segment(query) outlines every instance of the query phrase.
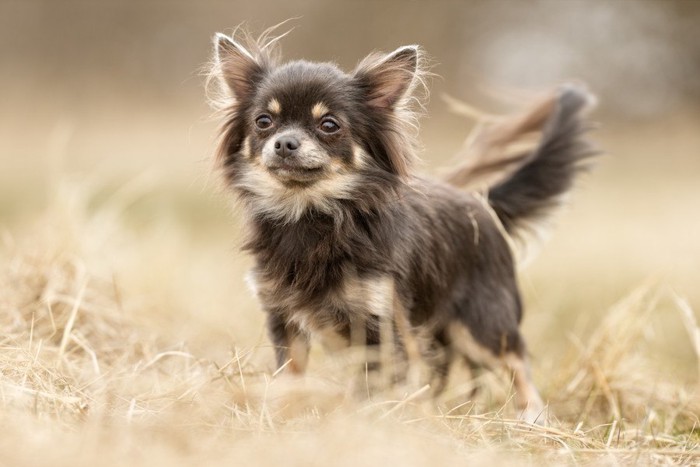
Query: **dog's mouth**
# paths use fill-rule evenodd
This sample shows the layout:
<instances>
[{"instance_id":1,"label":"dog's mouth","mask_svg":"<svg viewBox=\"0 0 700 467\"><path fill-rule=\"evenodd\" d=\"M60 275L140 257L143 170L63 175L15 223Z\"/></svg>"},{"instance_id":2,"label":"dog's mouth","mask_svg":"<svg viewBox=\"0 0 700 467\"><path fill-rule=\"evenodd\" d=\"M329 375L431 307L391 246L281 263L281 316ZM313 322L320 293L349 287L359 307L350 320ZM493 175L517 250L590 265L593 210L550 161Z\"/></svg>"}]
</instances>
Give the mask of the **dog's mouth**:
<instances>
[{"instance_id":1,"label":"dog's mouth","mask_svg":"<svg viewBox=\"0 0 700 467\"><path fill-rule=\"evenodd\" d=\"M272 165L267 167L269 171L283 182L293 184L309 184L319 179L325 173L325 167L321 166L316 166L308 167L290 163L283 162L278 164Z\"/></svg>"}]
</instances>

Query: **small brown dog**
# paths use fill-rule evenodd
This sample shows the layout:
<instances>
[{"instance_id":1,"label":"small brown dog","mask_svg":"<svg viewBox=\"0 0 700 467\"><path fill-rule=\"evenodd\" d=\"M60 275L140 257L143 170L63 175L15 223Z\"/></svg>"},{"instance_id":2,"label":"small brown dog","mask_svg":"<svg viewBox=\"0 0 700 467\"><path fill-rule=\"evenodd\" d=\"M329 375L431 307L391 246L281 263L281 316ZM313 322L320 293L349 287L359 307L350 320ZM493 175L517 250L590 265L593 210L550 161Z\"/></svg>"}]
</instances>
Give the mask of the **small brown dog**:
<instances>
[{"instance_id":1,"label":"small brown dog","mask_svg":"<svg viewBox=\"0 0 700 467\"><path fill-rule=\"evenodd\" d=\"M545 215L570 188L585 159L593 153L582 137L584 130L580 115L590 100L589 94L575 87L563 88L520 124L522 128L541 123L542 141L522 158L518 168L490 186L486 197L457 189L467 181L458 169L445 181L427 179L412 172L416 131L411 105L414 89L421 84L421 50L415 46L401 47L390 54L370 54L349 74L332 64L295 61L282 64L269 52L269 44L252 41L245 46L222 34L216 36L214 75L227 93L218 159L228 183L244 206L249 232L245 247L257 260L249 279L267 315L270 336L275 346L278 364L299 373L305 370L311 339L320 339L327 347L343 348L359 341L365 346L379 346L383 321L391 323L393 341L399 350L407 352L407 332L431 337L421 350L443 382L450 362L457 356L474 366L493 368L505 367L513 372L516 405L525 419L536 421L544 405L529 375L524 341L518 329L522 312L508 235L528 222Z\"/></svg>"}]
</instances>

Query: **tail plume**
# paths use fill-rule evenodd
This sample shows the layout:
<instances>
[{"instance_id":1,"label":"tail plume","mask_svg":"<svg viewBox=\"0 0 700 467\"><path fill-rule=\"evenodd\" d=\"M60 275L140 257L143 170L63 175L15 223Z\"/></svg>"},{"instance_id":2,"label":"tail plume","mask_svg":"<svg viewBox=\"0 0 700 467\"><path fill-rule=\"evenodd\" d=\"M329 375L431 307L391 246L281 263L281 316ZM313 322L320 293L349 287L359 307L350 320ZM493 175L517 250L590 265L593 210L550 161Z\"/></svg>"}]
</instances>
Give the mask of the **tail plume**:
<instances>
[{"instance_id":1,"label":"tail plume","mask_svg":"<svg viewBox=\"0 0 700 467\"><path fill-rule=\"evenodd\" d=\"M588 167L590 158L597 153L584 136L589 128L584 117L587 111L595 102L594 96L580 86L566 85L558 89L518 116L500 120L480 129L467 146L464 162L445 176L447 182L467 189L487 192L489 203L499 218L508 233L513 234L523 227L549 214L571 188L578 172Z\"/></svg>"},{"instance_id":2,"label":"tail plume","mask_svg":"<svg viewBox=\"0 0 700 467\"><path fill-rule=\"evenodd\" d=\"M540 142L524 164L510 177L494 186L489 191L488 200L507 231L511 233L519 227L547 215L559 202L562 196L571 189L576 175L582 170L588 167L591 156L597 153L584 137L588 127L583 118L584 111L594 102L593 96L583 89L567 85L558 92L551 113L544 124Z\"/></svg>"}]
</instances>

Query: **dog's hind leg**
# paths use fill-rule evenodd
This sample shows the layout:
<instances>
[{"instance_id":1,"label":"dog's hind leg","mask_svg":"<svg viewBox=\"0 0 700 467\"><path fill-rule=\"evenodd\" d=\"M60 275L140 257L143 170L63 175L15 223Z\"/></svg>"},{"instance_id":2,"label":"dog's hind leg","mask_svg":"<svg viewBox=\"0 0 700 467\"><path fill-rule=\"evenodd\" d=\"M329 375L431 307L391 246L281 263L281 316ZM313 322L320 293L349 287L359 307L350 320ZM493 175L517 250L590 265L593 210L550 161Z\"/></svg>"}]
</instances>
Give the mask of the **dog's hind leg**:
<instances>
[{"instance_id":1,"label":"dog's hind leg","mask_svg":"<svg viewBox=\"0 0 700 467\"><path fill-rule=\"evenodd\" d=\"M504 348L503 352L497 353L478 342L474 337L466 325L456 320L448 325L447 330L451 346L473 364L487 368L491 370L506 369L511 373L514 389L514 402L520 418L531 423L545 424L544 403L531 378L528 363L525 356L524 345L520 345L516 348ZM522 338L518 335L515 340L521 342ZM510 339L504 339L505 343Z\"/></svg>"},{"instance_id":2,"label":"dog's hind leg","mask_svg":"<svg viewBox=\"0 0 700 467\"><path fill-rule=\"evenodd\" d=\"M504 357L505 363L513 375L513 382L515 389L515 402L516 406L520 412L520 418L528 422L542 425L546 424L546 416L544 403L531 377L529 364L526 357L514 354L509 354Z\"/></svg>"}]
</instances>

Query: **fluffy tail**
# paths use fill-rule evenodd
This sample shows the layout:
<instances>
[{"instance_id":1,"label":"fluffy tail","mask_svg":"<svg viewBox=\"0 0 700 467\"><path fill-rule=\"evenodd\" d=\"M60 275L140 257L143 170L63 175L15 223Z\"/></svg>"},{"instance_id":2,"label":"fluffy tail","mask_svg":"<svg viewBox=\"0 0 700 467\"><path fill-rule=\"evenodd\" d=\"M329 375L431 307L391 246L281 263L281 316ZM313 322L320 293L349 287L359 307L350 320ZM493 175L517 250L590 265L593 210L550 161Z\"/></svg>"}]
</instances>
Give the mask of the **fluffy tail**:
<instances>
[{"instance_id":1,"label":"fluffy tail","mask_svg":"<svg viewBox=\"0 0 700 467\"><path fill-rule=\"evenodd\" d=\"M542 134L539 144L529 153L520 167L507 178L490 187L488 195L489 202L508 232L513 233L516 229L548 214L559 202L564 194L569 191L578 172L587 167L587 160L597 153L583 137L588 128L583 119L583 112L594 103L594 97L582 88L571 86L565 86L559 90L552 101L551 112L543 121Z\"/></svg>"}]
</instances>

